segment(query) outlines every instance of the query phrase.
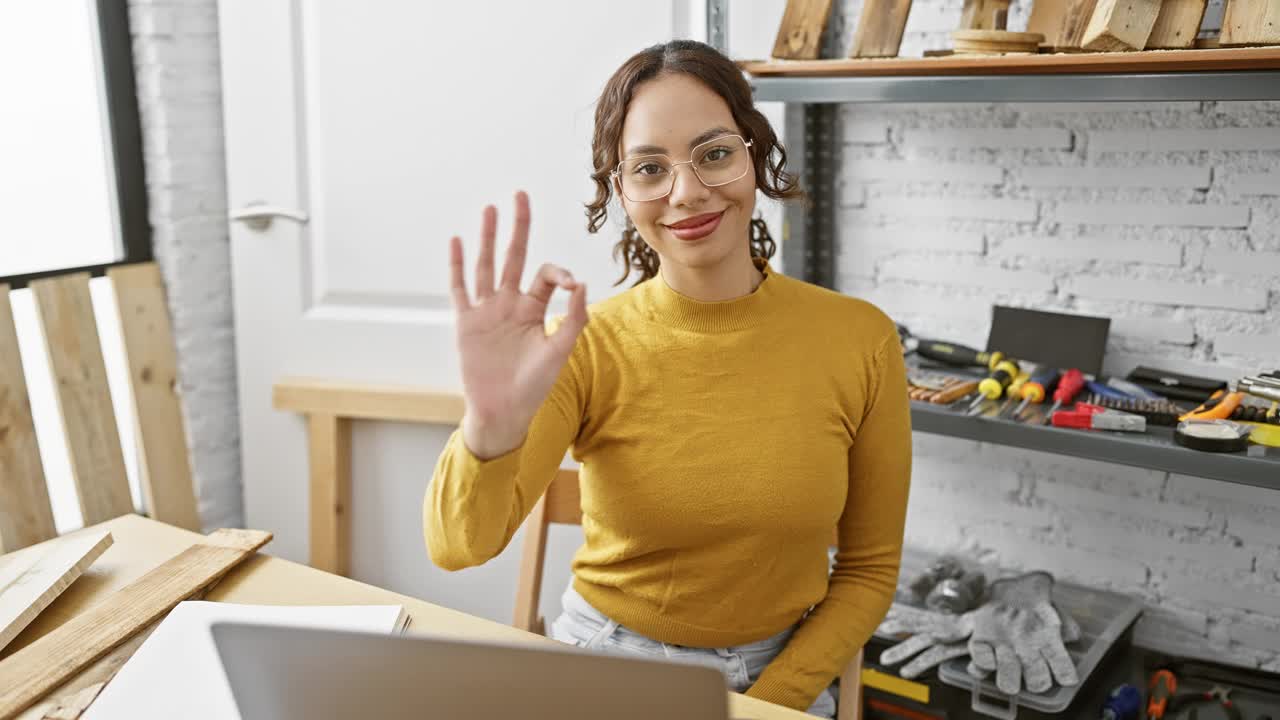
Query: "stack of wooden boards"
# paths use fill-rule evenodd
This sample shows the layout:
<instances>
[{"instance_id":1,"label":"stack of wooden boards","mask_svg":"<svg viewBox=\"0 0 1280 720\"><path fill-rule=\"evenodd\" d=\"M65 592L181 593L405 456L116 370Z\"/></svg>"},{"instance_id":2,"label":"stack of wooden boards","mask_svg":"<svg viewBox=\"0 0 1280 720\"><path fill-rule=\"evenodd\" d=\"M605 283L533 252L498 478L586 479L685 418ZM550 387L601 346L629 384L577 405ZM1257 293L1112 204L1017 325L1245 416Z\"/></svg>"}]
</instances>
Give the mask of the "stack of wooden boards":
<instances>
[{"instance_id":1,"label":"stack of wooden boards","mask_svg":"<svg viewBox=\"0 0 1280 720\"><path fill-rule=\"evenodd\" d=\"M32 720L77 718L161 618L182 601L200 595L227 572L251 556L271 539L270 532L219 529L123 588L39 638L7 653L6 647L112 544L111 534L91 529L0 558L0 720Z\"/></svg>"},{"instance_id":2,"label":"stack of wooden boards","mask_svg":"<svg viewBox=\"0 0 1280 720\"><path fill-rule=\"evenodd\" d=\"M1232 47L1280 44L1280 3L1275 0L1227 0L1219 38L1197 40L1209 0L1033 0L1026 33L1012 33L1005 28L1010 0L965 0L953 50L940 52L991 54L1048 52L1105 52L1206 47ZM848 56L852 58L876 58L897 57L911 6L911 0L865 0ZM806 60L817 59L831 10L831 0L788 0L772 54L775 59Z\"/></svg>"}]
</instances>

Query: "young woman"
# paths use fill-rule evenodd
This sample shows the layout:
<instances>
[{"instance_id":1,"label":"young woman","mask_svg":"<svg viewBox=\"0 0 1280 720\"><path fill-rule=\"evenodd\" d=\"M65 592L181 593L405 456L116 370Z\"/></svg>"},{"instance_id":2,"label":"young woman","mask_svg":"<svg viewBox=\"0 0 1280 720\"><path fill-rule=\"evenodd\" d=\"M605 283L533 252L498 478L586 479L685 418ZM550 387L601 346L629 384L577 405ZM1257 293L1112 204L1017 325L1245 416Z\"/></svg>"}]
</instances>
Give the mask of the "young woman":
<instances>
[{"instance_id":1,"label":"young woman","mask_svg":"<svg viewBox=\"0 0 1280 720\"><path fill-rule=\"evenodd\" d=\"M568 447L580 464L584 543L573 560L574 580L564 594L564 612L549 629L552 637L587 647L707 662L723 669L733 690L830 717L836 706L828 686L874 631L891 603L899 568L910 471L910 422L902 356L894 322L870 304L775 273L768 263L775 246L762 220L752 219L757 191L782 200L800 195L774 131L753 105L749 86L732 62L705 44L678 41L649 48L630 58L609 80L597 104L593 150L597 196L587 207L589 232L599 231L615 193L628 222L615 251L641 278L631 289L592 306L588 323L585 288L565 269L543 264L527 291L520 290L530 220L527 197L516 194L515 228L498 285L494 278L495 208L485 209L472 297L465 287L461 239L453 238L450 253L466 412L436 466L423 511L426 539L434 563L449 570L478 565L501 553L554 476ZM544 329L546 307L556 287L571 292L568 314L552 332ZM839 538L833 566L827 550L834 534Z\"/></svg>"}]
</instances>

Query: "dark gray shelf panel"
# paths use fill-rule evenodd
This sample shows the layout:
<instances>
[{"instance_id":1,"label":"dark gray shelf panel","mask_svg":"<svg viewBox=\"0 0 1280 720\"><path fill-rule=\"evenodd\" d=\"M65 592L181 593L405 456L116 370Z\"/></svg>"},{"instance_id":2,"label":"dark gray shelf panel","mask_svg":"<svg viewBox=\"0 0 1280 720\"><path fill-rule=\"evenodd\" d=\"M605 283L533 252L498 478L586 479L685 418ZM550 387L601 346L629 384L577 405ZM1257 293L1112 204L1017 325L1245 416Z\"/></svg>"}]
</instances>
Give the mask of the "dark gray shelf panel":
<instances>
[{"instance_id":1,"label":"dark gray shelf panel","mask_svg":"<svg viewBox=\"0 0 1280 720\"><path fill-rule=\"evenodd\" d=\"M1280 490L1280 449L1253 446L1251 452L1262 452L1261 457L1243 453L1210 453L1188 449L1174 443L1172 428L1153 427L1145 434L1074 430L981 417L966 417L963 412L925 403L912 401L912 428L917 431L1034 450L1208 478Z\"/></svg>"},{"instance_id":2,"label":"dark gray shelf panel","mask_svg":"<svg viewBox=\"0 0 1280 720\"><path fill-rule=\"evenodd\" d=\"M982 102L1055 102L1265 100L1280 99L1280 71L1223 72L985 75L814 77L749 77L757 100L801 103Z\"/></svg>"}]
</instances>

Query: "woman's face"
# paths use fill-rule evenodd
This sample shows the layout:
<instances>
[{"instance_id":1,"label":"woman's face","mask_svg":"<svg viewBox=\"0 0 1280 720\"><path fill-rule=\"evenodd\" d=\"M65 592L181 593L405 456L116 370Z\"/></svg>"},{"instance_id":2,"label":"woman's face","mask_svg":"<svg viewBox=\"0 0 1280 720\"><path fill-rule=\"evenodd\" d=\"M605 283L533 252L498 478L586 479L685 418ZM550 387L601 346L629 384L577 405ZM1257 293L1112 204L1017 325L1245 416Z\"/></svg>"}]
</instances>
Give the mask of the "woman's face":
<instances>
[{"instance_id":1,"label":"woman's face","mask_svg":"<svg viewBox=\"0 0 1280 720\"><path fill-rule=\"evenodd\" d=\"M756 182L754 166L746 154L747 173L727 184L708 187L695 175L690 164L675 165L672 192L659 199L635 202L620 193L623 207L644 240L659 254L663 267L708 270L741 255L742 261L749 261L749 225L755 204ZM723 135L742 134L724 100L698 80L685 74L666 74L637 86L625 118L619 151L627 174L627 160L657 154L666 155L672 163L703 160L704 176L731 151L705 142ZM636 172L656 173L654 166L632 166ZM691 158L691 151L697 146L700 157ZM743 148L740 152L749 153L753 148Z\"/></svg>"}]
</instances>

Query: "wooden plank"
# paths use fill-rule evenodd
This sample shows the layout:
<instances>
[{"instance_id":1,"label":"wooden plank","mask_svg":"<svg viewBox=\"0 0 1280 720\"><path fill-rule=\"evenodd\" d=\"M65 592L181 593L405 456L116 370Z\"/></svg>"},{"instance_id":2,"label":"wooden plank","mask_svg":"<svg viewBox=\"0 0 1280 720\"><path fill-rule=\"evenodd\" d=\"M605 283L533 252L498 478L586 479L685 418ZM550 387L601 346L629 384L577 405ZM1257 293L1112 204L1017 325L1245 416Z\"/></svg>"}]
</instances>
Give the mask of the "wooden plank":
<instances>
[{"instance_id":1,"label":"wooden plank","mask_svg":"<svg viewBox=\"0 0 1280 720\"><path fill-rule=\"evenodd\" d=\"M513 626L531 632L536 632L539 624L540 593L547 540L547 498L545 494L536 504L525 522L525 536L517 582Z\"/></svg>"},{"instance_id":2,"label":"wooden plank","mask_svg":"<svg viewBox=\"0 0 1280 720\"><path fill-rule=\"evenodd\" d=\"M309 564L318 569L344 576L349 575L350 553L350 517L349 510L351 499L350 421L330 414L315 413L308 416L310 473L310 539Z\"/></svg>"},{"instance_id":3,"label":"wooden plank","mask_svg":"<svg viewBox=\"0 0 1280 720\"><path fill-rule=\"evenodd\" d=\"M567 469L561 468L558 472L557 476L546 492L548 523L580 525L582 520L579 471L572 469Z\"/></svg>"},{"instance_id":4,"label":"wooden plank","mask_svg":"<svg viewBox=\"0 0 1280 720\"><path fill-rule=\"evenodd\" d=\"M1094 13L1097 0L1068 0L1061 25L1057 37L1050 44L1056 48L1065 49L1080 48L1083 43L1084 32Z\"/></svg>"},{"instance_id":5,"label":"wooden plank","mask_svg":"<svg viewBox=\"0 0 1280 720\"><path fill-rule=\"evenodd\" d=\"M8 285L0 284L0 553L12 551L57 536L34 425L23 364L19 350Z\"/></svg>"},{"instance_id":6,"label":"wooden plank","mask_svg":"<svg viewBox=\"0 0 1280 720\"><path fill-rule=\"evenodd\" d=\"M1194 46L1207 6L1207 0L1163 0L1159 14L1146 45L1147 49L1186 49Z\"/></svg>"},{"instance_id":7,"label":"wooden plank","mask_svg":"<svg viewBox=\"0 0 1280 720\"><path fill-rule=\"evenodd\" d=\"M1046 40L1042 43L1042 47L1052 47L1059 37L1060 29L1065 19L1069 0L1033 0L1026 32L1039 33L1045 36Z\"/></svg>"},{"instance_id":8,"label":"wooden plank","mask_svg":"<svg viewBox=\"0 0 1280 720\"><path fill-rule=\"evenodd\" d=\"M1280 3L1275 0L1227 0L1219 43L1223 46L1233 46L1259 44L1280 44Z\"/></svg>"},{"instance_id":9,"label":"wooden plank","mask_svg":"<svg viewBox=\"0 0 1280 720\"><path fill-rule=\"evenodd\" d=\"M859 20L849 57L854 58L867 58L896 57L898 53L911 5L911 0L865 0Z\"/></svg>"},{"instance_id":10,"label":"wooden plank","mask_svg":"<svg viewBox=\"0 0 1280 720\"><path fill-rule=\"evenodd\" d=\"M1007 26L1007 17L1010 4L1010 0L965 0L962 10L961 19L958 29L967 30L1005 30Z\"/></svg>"},{"instance_id":11,"label":"wooden plank","mask_svg":"<svg viewBox=\"0 0 1280 720\"><path fill-rule=\"evenodd\" d=\"M815 59L819 57L822 37L828 22L832 0L788 0L779 28L771 57L783 59Z\"/></svg>"},{"instance_id":12,"label":"wooden plank","mask_svg":"<svg viewBox=\"0 0 1280 720\"><path fill-rule=\"evenodd\" d=\"M1082 47L1087 50L1107 52L1144 49L1160 11L1161 0L1099 0L1082 38Z\"/></svg>"},{"instance_id":13,"label":"wooden plank","mask_svg":"<svg viewBox=\"0 0 1280 720\"><path fill-rule=\"evenodd\" d=\"M466 407L461 393L436 391L410 386L382 385L310 378L285 378L275 384L273 391L273 406L277 409L307 414L314 413L326 413L345 418L428 423L455 425L461 422Z\"/></svg>"},{"instance_id":14,"label":"wooden plank","mask_svg":"<svg viewBox=\"0 0 1280 720\"><path fill-rule=\"evenodd\" d=\"M217 531L146 574L136 581L0 662L0 720L14 717L49 692L147 626L153 624L178 603L211 584L270 540L272 534L260 531L223 529Z\"/></svg>"},{"instance_id":15,"label":"wooden plank","mask_svg":"<svg viewBox=\"0 0 1280 720\"><path fill-rule=\"evenodd\" d=\"M44 330L45 340L70 458L71 470L77 489L84 524L89 525L125 514L134 512L89 289L89 275L84 272L30 282Z\"/></svg>"},{"instance_id":16,"label":"wooden plank","mask_svg":"<svg viewBox=\"0 0 1280 720\"><path fill-rule=\"evenodd\" d=\"M758 77L824 77L1002 75L1023 74L1141 73L1253 70L1280 70L1280 47L1174 50L1153 50L1141 52L1103 53L1064 53L994 57L953 56L917 58L857 59L838 59L778 62L740 61L738 66Z\"/></svg>"},{"instance_id":17,"label":"wooden plank","mask_svg":"<svg viewBox=\"0 0 1280 720\"><path fill-rule=\"evenodd\" d=\"M74 581L113 543L109 532L97 531L71 535L61 538L48 549L38 554L29 554L22 559L16 559L0 566L0 649L2 649Z\"/></svg>"},{"instance_id":18,"label":"wooden plank","mask_svg":"<svg viewBox=\"0 0 1280 720\"><path fill-rule=\"evenodd\" d=\"M201 528L193 485L185 426L178 390L177 358L163 283L158 267L154 262L110 268L108 275L114 288L137 423L141 483L147 514L160 521L197 531Z\"/></svg>"}]
</instances>

